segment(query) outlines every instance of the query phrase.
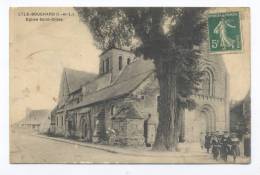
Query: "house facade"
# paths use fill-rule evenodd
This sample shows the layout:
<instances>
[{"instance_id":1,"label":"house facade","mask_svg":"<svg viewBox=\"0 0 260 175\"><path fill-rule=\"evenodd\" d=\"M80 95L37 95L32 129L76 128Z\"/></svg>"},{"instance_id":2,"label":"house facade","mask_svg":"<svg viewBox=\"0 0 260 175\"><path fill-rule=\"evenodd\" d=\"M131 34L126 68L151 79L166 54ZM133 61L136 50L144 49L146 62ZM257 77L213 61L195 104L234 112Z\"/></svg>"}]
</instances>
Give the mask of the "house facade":
<instances>
[{"instance_id":1,"label":"house facade","mask_svg":"<svg viewBox=\"0 0 260 175\"><path fill-rule=\"evenodd\" d=\"M19 126L21 127L28 128L44 133L48 131L50 124L50 110L44 109L30 110L32 109L26 109L26 116L23 120L19 122Z\"/></svg>"},{"instance_id":2,"label":"house facade","mask_svg":"<svg viewBox=\"0 0 260 175\"><path fill-rule=\"evenodd\" d=\"M158 122L158 107L160 98L158 81L155 72L155 67L152 60L145 60L137 57L131 52L119 49L111 49L102 53L100 56L99 75L95 75L69 69L64 69L60 86L59 100L57 105L51 114L51 130L55 135L80 139L87 142L106 142L110 144L131 145L143 145L150 146L154 143ZM196 109L191 111L185 110L182 125L181 140L188 142L198 142L200 132L210 132L218 130L229 130L228 81L228 77L226 69L221 57L217 56L206 55L201 66L204 72L203 82L201 84L201 89L199 93L192 96L195 100L197 104Z\"/></svg>"}]
</instances>

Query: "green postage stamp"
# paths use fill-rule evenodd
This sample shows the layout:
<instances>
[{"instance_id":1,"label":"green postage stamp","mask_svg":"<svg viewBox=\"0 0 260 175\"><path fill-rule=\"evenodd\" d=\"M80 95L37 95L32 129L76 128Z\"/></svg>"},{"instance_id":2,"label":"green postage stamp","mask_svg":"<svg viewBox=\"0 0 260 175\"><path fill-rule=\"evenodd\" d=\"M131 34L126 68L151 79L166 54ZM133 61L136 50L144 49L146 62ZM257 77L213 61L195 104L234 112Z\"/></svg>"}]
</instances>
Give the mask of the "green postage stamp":
<instances>
[{"instance_id":1,"label":"green postage stamp","mask_svg":"<svg viewBox=\"0 0 260 175\"><path fill-rule=\"evenodd\" d=\"M208 24L209 44L209 51L212 53L222 52L226 52L241 51L242 49L241 31L240 26L240 16L239 12L227 12L223 13L219 13L209 14L208 17Z\"/></svg>"}]
</instances>

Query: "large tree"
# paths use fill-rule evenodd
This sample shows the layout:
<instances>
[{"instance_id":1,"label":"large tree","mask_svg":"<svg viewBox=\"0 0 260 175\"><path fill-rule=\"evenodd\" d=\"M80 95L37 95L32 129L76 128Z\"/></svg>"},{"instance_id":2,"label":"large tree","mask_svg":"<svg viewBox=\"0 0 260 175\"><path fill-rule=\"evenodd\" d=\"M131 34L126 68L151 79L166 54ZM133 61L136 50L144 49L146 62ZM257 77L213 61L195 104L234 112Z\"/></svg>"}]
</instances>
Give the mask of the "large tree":
<instances>
[{"instance_id":1,"label":"large tree","mask_svg":"<svg viewBox=\"0 0 260 175\"><path fill-rule=\"evenodd\" d=\"M196 105L191 95L198 91L198 86L203 73L199 70L200 58L200 45L205 39L205 33L206 23L205 16L206 8L146 8L76 8L81 20L86 24L90 31L98 48L104 50L112 48L129 48L138 56L142 55L146 59L153 59L155 66L155 70L158 78L160 89L159 123L158 125L155 143L152 148L155 150L165 150L174 151L178 142L181 129L181 122L184 108L192 109Z\"/></svg>"}]
</instances>

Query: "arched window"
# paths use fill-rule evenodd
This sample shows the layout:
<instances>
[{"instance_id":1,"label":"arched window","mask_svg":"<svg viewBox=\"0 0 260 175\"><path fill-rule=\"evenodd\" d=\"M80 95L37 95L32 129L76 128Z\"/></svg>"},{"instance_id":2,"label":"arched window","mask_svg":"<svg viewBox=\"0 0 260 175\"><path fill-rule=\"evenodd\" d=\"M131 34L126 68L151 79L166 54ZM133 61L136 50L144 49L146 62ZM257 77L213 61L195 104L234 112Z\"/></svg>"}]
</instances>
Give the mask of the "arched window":
<instances>
[{"instance_id":1,"label":"arched window","mask_svg":"<svg viewBox=\"0 0 260 175\"><path fill-rule=\"evenodd\" d=\"M202 80L201 84L201 88L200 93L202 95L210 96L213 96L213 74L211 70L207 69L203 72Z\"/></svg>"},{"instance_id":2,"label":"arched window","mask_svg":"<svg viewBox=\"0 0 260 175\"><path fill-rule=\"evenodd\" d=\"M202 95L210 95L210 76L208 72L204 72L203 78L201 86Z\"/></svg>"},{"instance_id":3,"label":"arched window","mask_svg":"<svg viewBox=\"0 0 260 175\"><path fill-rule=\"evenodd\" d=\"M122 56L119 56L119 61L118 59L119 63L119 68L118 66L119 70L121 70L123 66L122 61Z\"/></svg>"}]
</instances>

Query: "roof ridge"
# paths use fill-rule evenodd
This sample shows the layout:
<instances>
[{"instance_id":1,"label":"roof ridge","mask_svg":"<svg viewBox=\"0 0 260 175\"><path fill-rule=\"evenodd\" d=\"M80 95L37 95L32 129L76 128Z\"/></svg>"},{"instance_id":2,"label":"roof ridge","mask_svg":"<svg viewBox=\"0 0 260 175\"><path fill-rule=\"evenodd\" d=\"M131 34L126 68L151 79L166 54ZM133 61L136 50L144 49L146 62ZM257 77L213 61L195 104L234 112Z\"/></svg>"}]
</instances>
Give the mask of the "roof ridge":
<instances>
[{"instance_id":1,"label":"roof ridge","mask_svg":"<svg viewBox=\"0 0 260 175\"><path fill-rule=\"evenodd\" d=\"M100 53L102 54L98 55L101 56L105 54L107 52L114 49L119 50L125 52L132 53L133 54L135 53L130 50L118 48L114 47L115 48L110 48L106 49Z\"/></svg>"},{"instance_id":2,"label":"roof ridge","mask_svg":"<svg viewBox=\"0 0 260 175\"><path fill-rule=\"evenodd\" d=\"M88 72L82 70L78 70L65 67L63 72L65 76L65 79L67 83L68 89L69 87L69 93L72 93L78 90L83 86L81 85L88 84L86 83L90 82L97 77L97 75L96 73Z\"/></svg>"},{"instance_id":3,"label":"roof ridge","mask_svg":"<svg viewBox=\"0 0 260 175\"><path fill-rule=\"evenodd\" d=\"M84 71L83 70L79 70L66 67L63 68L64 71L68 70L78 72L86 73L90 74L99 75L97 73Z\"/></svg>"}]
</instances>

